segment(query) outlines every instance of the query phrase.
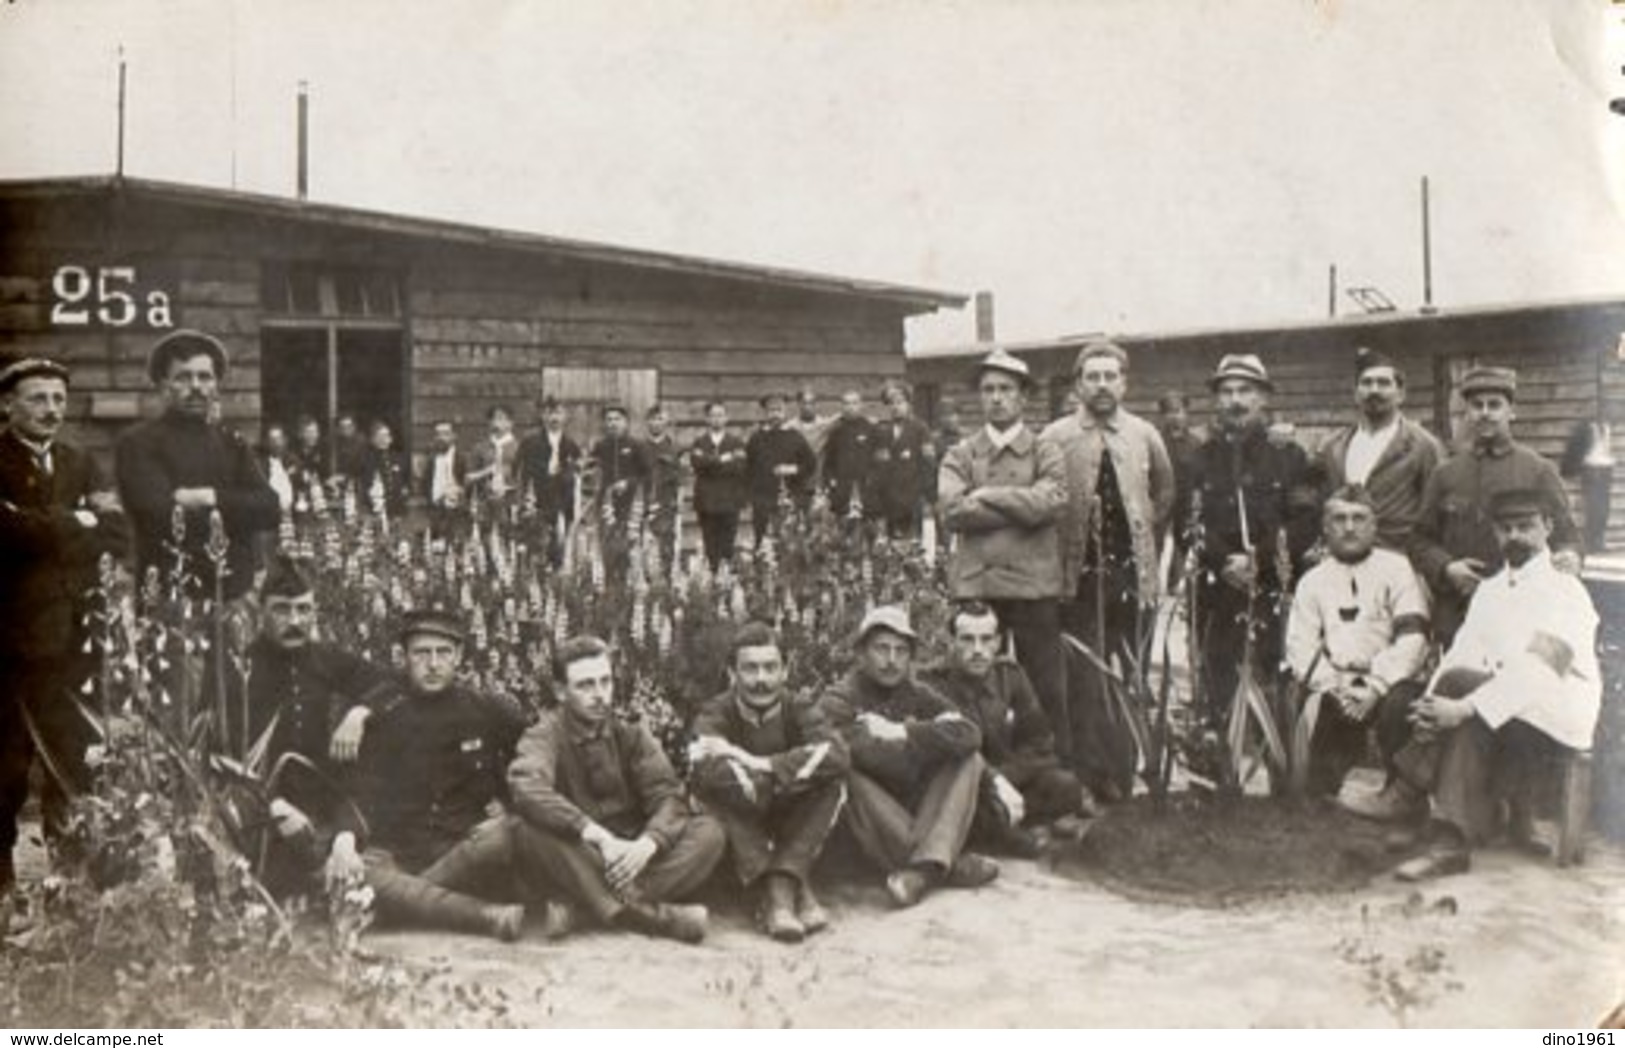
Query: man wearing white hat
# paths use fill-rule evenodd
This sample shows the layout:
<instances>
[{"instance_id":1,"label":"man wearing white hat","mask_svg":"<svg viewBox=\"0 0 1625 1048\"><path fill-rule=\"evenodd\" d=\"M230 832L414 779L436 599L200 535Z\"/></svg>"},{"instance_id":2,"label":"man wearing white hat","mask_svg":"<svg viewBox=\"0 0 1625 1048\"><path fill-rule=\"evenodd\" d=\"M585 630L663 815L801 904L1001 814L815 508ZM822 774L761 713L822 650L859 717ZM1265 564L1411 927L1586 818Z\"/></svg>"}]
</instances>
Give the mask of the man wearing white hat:
<instances>
[{"instance_id":1,"label":"man wearing white hat","mask_svg":"<svg viewBox=\"0 0 1625 1048\"><path fill-rule=\"evenodd\" d=\"M1059 538L1056 523L1066 503L1065 468L1059 448L1027 427L1022 416L1032 379L1027 364L1003 350L996 350L978 364L977 385L985 426L949 449L939 470L938 487L945 526L955 537L948 571L951 590L957 600L985 600L1014 639L1016 659L1032 682L1055 738L1058 756L1069 764L1071 737L1058 602L1063 593Z\"/></svg>"},{"instance_id":2,"label":"man wearing white hat","mask_svg":"<svg viewBox=\"0 0 1625 1048\"><path fill-rule=\"evenodd\" d=\"M1203 660L1201 686L1210 725L1223 728L1245 663L1244 655L1251 652L1251 669L1265 685L1281 664L1284 598L1305 567L1303 557L1318 535L1318 500L1305 452L1295 443L1273 443L1267 434L1266 408L1273 385L1262 361L1253 353L1223 356L1209 384L1215 395L1216 427L1197 455L1193 498L1201 499L1196 518L1201 531L1196 591L1198 639Z\"/></svg>"}]
</instances>

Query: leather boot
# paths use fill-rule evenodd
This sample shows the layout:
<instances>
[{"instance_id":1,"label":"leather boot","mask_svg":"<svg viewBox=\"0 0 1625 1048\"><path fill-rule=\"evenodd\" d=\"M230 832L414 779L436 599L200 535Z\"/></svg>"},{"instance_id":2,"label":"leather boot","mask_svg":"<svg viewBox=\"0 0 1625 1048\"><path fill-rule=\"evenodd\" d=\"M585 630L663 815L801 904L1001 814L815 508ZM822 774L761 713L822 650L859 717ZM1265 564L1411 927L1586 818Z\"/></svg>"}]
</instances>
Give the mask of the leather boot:
<instances>
[{"instance_id":1,"label":"leather boot","mask_svg":"<svg viewBox=\"0 0 1625 1048\"><path fill-rule=\"evenodd\" d=\"M381 902L384 915L423 927L485 935L506 942L513 942L521 937L525 909L519 905L497 905L414 878L408 883L394 887Z\"/></svg>"},{"instance_id":2,"label":"leather boot","mask_svg":"<svg viewBox=\"0 0 1625 1048\"><path fill-rule=\"evenodd\" d=\"M702 905L677 905L661 903L634 902L626 905L615 917L616 923L630 930L653 937L667 938L690 944L696 944L704 940L708 922L708 910Z\"/></svg>"},{"instance_id":3,"label":"leather boot","mask_svg":"<svg viewBox=\"0 0 1625 1048\"><path fill-rule=\"evenodd\" d=\"M791 876L780 873L768 873L763 879L761 920L766 933L776 941L793 943L802 941L806 934L806 929L795 913L796 891L796 880Z\"/></svg>"},{"instance_id":4,"label":"leather boot","mask_svg":"<svg viewBox=\"0 0 1625 1048\"><path fill-rule=\"evenodd\" d=\"M827 928L830 921L828 913L813 892L809 883L802 881L797 886L796 916L809 936Z\"/></svg>"}]
</instances>

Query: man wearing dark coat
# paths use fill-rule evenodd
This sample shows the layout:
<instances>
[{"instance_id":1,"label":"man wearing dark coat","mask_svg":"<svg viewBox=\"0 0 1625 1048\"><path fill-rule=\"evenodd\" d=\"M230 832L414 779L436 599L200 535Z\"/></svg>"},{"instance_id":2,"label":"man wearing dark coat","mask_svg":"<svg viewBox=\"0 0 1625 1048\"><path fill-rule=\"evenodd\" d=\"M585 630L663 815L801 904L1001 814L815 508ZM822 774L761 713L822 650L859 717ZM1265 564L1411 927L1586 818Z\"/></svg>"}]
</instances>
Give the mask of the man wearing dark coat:
<instances>
[{"instance_id":1,"label":"man wearing dark coat","mask_svg":"<svg viewBox=\"0 0 1625 1048\"><path fill-rule=\"evenodd\" d=\"M883 524L888 535L898 539L918 539L921 512L935 491L937 469L936 445L928 427L912 415L911 391L906 383L894 382L887 385L881 396L892 417L875 425L873 449L865 505L866 513Z\"/></svg>"},{"instance_id":2,"label":"man wearing dark coat","mask_svg":"<svg viewBox=\"0 0 1625 1048\"><path fill-rule=\"evenodd\" d=\"M786 666L777 636L766 623L754 622L742 626L734 638L729 669L731 688L710 700L694 720L690 781L695 793L724 825L741 885L760 893L760 917L770 938L793 943L827 926L828 917L811 888L811 870L839 816L844 801L849 758L844 740L826 719L813 696L792 694L786 686Z\"/></svg>"},{"instance_id":3,"label":"man wearing dark coat","mask_svg":"<svg viewBox=\"0 0 1625 1048\"><path fill-rule=\"evenodd\" d=\"M67 407L69 372L56 362L32 357L0 366L0 409L7 423L0 435L0 620L0 812L0 895L13 883L12 851L17 835L17 817L27 797L30 770L37 756L45 767L43 812L48 836L61 830L68 794L85 787L85 750L95 739L94 729L79 710L80 687L90 676L92 659L84 651L84 619L102 555L122 556L127 546L127 529L116 500L89 456L57 438Z\"/></svg>"},{"instance_id":4,"label":"man wearing dark coat","mask_svg":"<svg viewBox=\"0 0 1625 1048\"><path fill-rule=\"evenodd\" d=\"M522 497L534 502L536 512L542 523L553 534L552 559L556 566L562 557L564 534L574 522L576 515L577 480L582 463L582 449L565 431L566 414L564 406L552 396L541 402L542 426L524 437L518 447L516 469Z\"/></svg>"},{"instance_id":5,"label":"man wearing dark coat","mask_svg":"<svg viewBox=\"0 0 1625 1048\"><path fill-rule=\"evenodd\" d=\"M817 467L816 457L802 434L786 426L786 398L779 393L768 393L759 400L765 416L761 425L749 438L746 445L746 472L755 542L758 547L770 533L778 513L781 485L798 506L805 509Z\"/></svg>"},{"instance_id":6,"label":"man wearing dark coat","mask_svg":"<svg viewBox=\"0 0 1625 1048\"><path fill-rule=\"evenodd\" d=\"M721 401L712 401L705 406L707 431L695 440L688 453L694 472L694 505L705 554L710 567L714 571L734 556L739 516L747 501L745 474L746 468L746 447L741 438L727 431L727 409Z\"/></svg>"},{"instance_id":7,"label":"man wearing dark coat","mask_svg":"<svg viewBox=\"0 0 1625 1048\"><path fill-rule=\"evenodd\" d=\"M175 522L178 510L183 529L179 547L194 595L213 597L217 570L208 552L212 517L218 512L227 544L221 583L224 599L230 603L250 591L258 565L256 536L279 526L280 504L248 444L238 435L209 420L227 367L226 349L216 338L198 331L179 330L156 342L148 358L148 376L163 395L165 408L161 417L133 426L116 445L116 469L119 492L134 529L139 572L155 569L166 583L177 562L169 547L177 541Z\"/></svg>"},{"instance_id":8,"label":"man wearing dark coat","mask_svg":"<svg viewBox=\"0 0 1625 1048\"><path fill-rule=\"evenodd\" d=\"M823 480L829 491L830 505L835 515L844 517L848 513L854 493L861 500L867 497L867 482L872 463L875 440L875 425L862 414L862 396L854 389L842 394L840 413L827 433L822 466Z\"/></svg>"}]
</instances>

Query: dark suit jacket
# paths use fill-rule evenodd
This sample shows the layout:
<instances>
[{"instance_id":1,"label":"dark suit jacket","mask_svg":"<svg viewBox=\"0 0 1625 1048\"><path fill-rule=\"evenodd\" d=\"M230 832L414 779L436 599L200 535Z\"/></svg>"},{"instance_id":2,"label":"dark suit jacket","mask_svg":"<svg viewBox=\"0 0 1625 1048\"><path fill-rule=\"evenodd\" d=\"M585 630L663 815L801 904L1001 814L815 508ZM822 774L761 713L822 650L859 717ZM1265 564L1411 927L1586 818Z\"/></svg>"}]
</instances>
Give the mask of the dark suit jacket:
<instances>
[{"instance_id":1,"label":"dark suit jacket","mask_svg":"<svg viewBox=\"0 0 1625 1048\"><path fill-rule=\"evenodd\" d=\"M559 438L559 467L556 473L548 472L553 450L553 438L543 427L527 435L521 440L518 451L516 471L522 494L532 494L540 515L551 524L561 512L568 524L575 518L575 479L580 468L582 453L580 447L568 434L561 432Z\"/></svg>"},{"instance_id":2,"label":"dark suit jacket","mask_svg":"<svg viewBox=\"0 0 1625 1048\"><path fill-rule=\"evenodd\" d=\"M128 547L128 526L121 511L98 513L95 527L86 527L74 514L75 509L88 509L91 493L110 492L91 457L59 441L51 448L52 472L42 473L31 450L9 432L0 433L0 573L0 654L25 658L46 658L77 654L83 641L82 619L90 590L97 583L97 563L103 552L122 558Z\"/></svg>"},{"instance_id":3,"label":"dark suit jacket","mask_svg":"<svg viewBox=\"0 0 1625 1048\"><path fill-rule=\"evenodd\" d=\"M698 513L739 513L747 502L745 478L746 450L744 442L732 432L724 432L719 445L708 431L696 439L690 449L690 459L695 475L694 506Z\"/></svg>"}]
</instances>

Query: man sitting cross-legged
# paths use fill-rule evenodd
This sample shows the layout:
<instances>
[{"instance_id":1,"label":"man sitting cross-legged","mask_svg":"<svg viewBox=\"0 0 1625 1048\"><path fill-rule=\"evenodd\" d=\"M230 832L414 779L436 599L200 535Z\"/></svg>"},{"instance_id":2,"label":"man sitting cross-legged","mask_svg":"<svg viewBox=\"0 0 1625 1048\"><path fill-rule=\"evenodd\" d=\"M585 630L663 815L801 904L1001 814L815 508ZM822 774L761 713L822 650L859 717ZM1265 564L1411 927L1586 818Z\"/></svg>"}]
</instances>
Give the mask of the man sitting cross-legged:
<instances>
[{"instance_id":1,"label":"man sitting cross-legged","mask_svg":"<svg viewBox=\"0 0 1625 1048\"><path fill-rule=\"evenodd\" d=\"M765 931L776 940L794 942L827 926L828 917L812 891L809 873L838 817L845 799L849 760L846 743L826 719L812 696L792 694L786 687L785 664L777 636L765 622L750 622L735 634L729 671L733 686L710 701L699 713L693 725L691 785L725 827L740 880L746 887L761 884L761 915Z\"/></svg>"},{"instance_id":2,"label":"man sitting cross-legged","mask_svg":"<svg viewBox=\"0 0 1625 1048\"><path fill-rule=\"evenodd\" d=\"M1042 841L1023 826L1045 827L1055 821L1078 816L1083 809L1083 788L1078 778L1062 766L1056 754L1052 732L1024 669L1012 659L999 655L1002 635L994 609L978 600L960 603L951 620L953 643L949 660L921 672L921 679L951 700L981 731L981 752L986 764L972 839L1021 857L1035 857Z\"/></svg>"},{"instance_id":3,"label":"man sitting cross-legged","mask_svg":"<svg viewBox=\"0 0 1625 1048\"><path fill-rule=\"evenodd\" d=\"M576 907L583 907L603 923L646 934L695 943L705 936L709 915L702 905L673 905L666 901L685 897L702 886L721 857L727 842L721 825L712 816L692 813L680 782L661 746L646 727L621 720L612 710L614 679L609 647L597 637L583 636L567 640L556 652L553 668L563 707L548 712L523 735L509 773L514 809L523 821L517 835L518 848L544 872L546 882L567 901L548 903L547 933L557 938L576 924Z\"/></svg>"},{"instance_id":4,"label":"man sitting cross-legged","mask_svg":"<svg viewBox=\"0 0 1625 1048\"><path fill-rule=\"evenodd\" d=\"M1379 531L1375 505L1365 488L1348 484L1330 494L1323 509L1322 533L1328 556L1304 575L1296 589L1287 625L1286 654L1293 676L1306 692L1306 710L1314 711L1314 732L1310 742L1309 789L1316 796L1336 797L1350 768L1365 755L1367 730L1375 727L1385 767L1411 734L1406 720L1411 704L1421 692L1427 654L1428 605L1420 583L1405 555L1377 546ZM1382 794L1355 794L1344 803L1355 813L1380 818L1415 812L1391 787Z\"/></svg>"},{"instance_id":5,"label":"man sitting cross-legged","mask_svg":"<svg viewBox=\"0 0 1625 1048\"><path fill-rule=\"evenodd\" d=\"M1433 798L1434 836L1427 852L1396 870L1401 879L1413 880L1464 872L1470 865L1470 848L1492 836L1507 805L1508 834L1514 844L1533 845L1528 803L1532 773L1565 749L1589 749L1600 709L1601 680L1595 646L1598 618L1582 582L1554 566L1548 543L1554 526L1542 492L1531 489L1514 489L1494 494L1488 504L1504 568L1481 583L1426 695L1417 702L1413 717L1421 736L1434 735L1433 741L1413 740L1395 762L1413 786L1425 787Z\"/></svg>"},{"instance_id":6,"label":"man sitting cross-legged","mask_svg":"<svg viewBox=\"0 0 1625 1048\"><path fill-rule=\"evenodd\" d=\"M464 644L461 624L449 614L423 609L407 615L400 633L407 657L407 686L377 701L360 746L358 801L366 825L338 832L328 861L330 878L344 879L364 872L381 916L417 925L489 935L509 942L518 939L525 911L521 905L492 905L486 897L511 893L518 887L510 819L503 810L503 769L525 719L518 705L473 691L455 682ZM358 842L366 848L358 859Z\"/></svg>"},{"instance_id":7,"label":"man sitting cross-legged","mask_svg":"<svg viewBox=\"0 0 1625 1048\"><path fill-rule=\"evenodd\" d=\"M886 889L897 907L913 906L936 885L977 888L998 876L998 863L981 855L962 851L973 821L984 762L978 752L982 740L978 728L935 690L914 680L911 671L917 637L903 607L877 607L863 618L856 641L857 663L847 676L827 690L823 702L831 720L841 731L851 751L847 822L864 853L887 872Z\"/></svg>"}]
</instances>

